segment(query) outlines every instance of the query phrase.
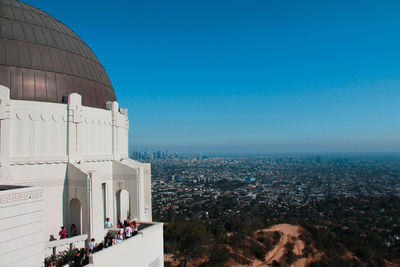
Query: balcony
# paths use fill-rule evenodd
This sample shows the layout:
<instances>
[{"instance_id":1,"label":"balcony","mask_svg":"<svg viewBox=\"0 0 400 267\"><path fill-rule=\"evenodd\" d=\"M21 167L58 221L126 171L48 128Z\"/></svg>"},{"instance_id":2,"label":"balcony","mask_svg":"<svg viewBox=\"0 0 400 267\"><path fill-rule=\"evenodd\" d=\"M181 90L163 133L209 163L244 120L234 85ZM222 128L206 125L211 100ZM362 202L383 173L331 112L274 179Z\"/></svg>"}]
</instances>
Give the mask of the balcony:
<instances>
[{"instance_id":1,"label":"balcony","mask_svg":"<svg viewBox=\"0 0 400 267\"><path fill-rule=\"evenodd\" d=\"M130 238L124 240L120 243L113 245L95 253L89 257L89 263L96 267L107 266L134 266L143 267L147 266L152 267L158 267L163 266L163 223L141 223L137 234ZM109 228L108 230L113 234L120 230L119 228Z\"/></svg>"}]
</instances>

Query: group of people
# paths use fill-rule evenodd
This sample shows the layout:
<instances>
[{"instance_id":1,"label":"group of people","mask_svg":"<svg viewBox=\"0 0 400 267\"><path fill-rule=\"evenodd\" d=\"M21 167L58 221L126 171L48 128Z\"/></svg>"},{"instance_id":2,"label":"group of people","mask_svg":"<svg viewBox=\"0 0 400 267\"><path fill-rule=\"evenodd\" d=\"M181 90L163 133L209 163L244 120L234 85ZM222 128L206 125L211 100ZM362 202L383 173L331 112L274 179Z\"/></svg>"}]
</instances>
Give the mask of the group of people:
<instances>
[{"instance_id":1,"label":"group of people","mask_svg":"<svg viewBox=\"0 0 400 267\"><path fill-rule=\"evenodd\" d=\"M113 236L110 232L108 232L103 242L97 243L93 237L88 244L88 249L83 248L79 250L77 249L75 250L76 254L73 260L73 266L83 266L89 263L89 256L96 252L113 245L121 242L125 239L127 239L137 234L140 224L135 221L136 220L131 221L128 219L124 220L120 217L118 217L117 224L117 228L120 228L116 235ZM59 231L59 235L60 239L64 239L70 237L77 236L77 230L75 224L72 224L70 230L70 234L65 226L61 226L61 230ZM104 225L105 228L110 228L114 227L110 219L111 218L107 218ZM55 262L50 262L47 266L55 266Z\"/></svg>"},{"instance_id":2,"label":"group of people","mask_svg":"<svg viewBox=\"0 0 400 267\"><path fill-rule=\"evenodd\" d=\"M121 228L121 229L118 233L113 240L114 245L115 244L120 242L124 239L127 239L137 234L140 224L135 222L135 220L131 221L128 219L124 220L120 217L118 217L117 224L117 228ZM110 218L106 218L105 224L105 228L112 228L113 224L111 223Z\"/></svg>"},{"instance_id":3,"label":"group of people","mask_svg":"<svg viewBox=\"0 0 400 267\"><path fill-rule=\"evenodd\" d=\"M86 249L84 248L79 249L81 250L76 249L76 253L74 258L73 261L73 265L74 267L78 267L86 265L89 263L89 256L91 256L92 252L90 249L86 251Z\"/></svg>"}]
</instances>

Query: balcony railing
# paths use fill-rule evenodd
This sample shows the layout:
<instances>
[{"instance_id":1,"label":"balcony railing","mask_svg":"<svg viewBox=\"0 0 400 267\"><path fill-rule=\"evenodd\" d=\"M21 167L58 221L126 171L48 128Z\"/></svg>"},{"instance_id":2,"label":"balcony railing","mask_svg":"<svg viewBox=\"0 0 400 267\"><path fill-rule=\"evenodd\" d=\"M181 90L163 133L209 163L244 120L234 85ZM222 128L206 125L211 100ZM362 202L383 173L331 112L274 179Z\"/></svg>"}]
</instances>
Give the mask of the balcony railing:
<instances>
[{"instance_id":1,"label":"balcony railing","mask_svg":"<svg viewBox=\"0 0 400 267\"><path fill-rule=\"evenodd\" d=\"M50 256L51 254L56 255L58 251L59 252L74 248L84 248L85 246L85 242L88 238L88 234L84 234L82 235L76 236L69 238L51 241L47 242L44 246L46 256Z\"/></svg>"}]
</instances>

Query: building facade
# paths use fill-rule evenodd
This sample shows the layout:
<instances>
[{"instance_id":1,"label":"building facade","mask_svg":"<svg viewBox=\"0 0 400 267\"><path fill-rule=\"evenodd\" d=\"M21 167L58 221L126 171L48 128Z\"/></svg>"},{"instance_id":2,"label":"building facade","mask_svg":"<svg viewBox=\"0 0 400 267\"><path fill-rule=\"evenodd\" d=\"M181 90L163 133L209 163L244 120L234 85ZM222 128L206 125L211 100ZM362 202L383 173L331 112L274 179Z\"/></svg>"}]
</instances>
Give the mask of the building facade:
<instances>
[{"instance_id":1,"label":"building facade","mask_svg":"<svg viewBox=\"0 0 400 267\"><path fill-rule=\"evenodd\" d=\"M126 109L119 108L113 87L104 69L90 48L69 28L43 11L16 0L0 0L0 7L0 181L0 242L4 249L0 250L0 266L24 266L27 261L33 266L43 266L43 258L50 253L61 226L66 226L69 231L72 224L77 226L77 235L89 239L94 238L100 242L107 232L103 224L108 217L115 226L118 217L136 220L148 226L137 237L100 252L91 259L94 266L102 266L111 255L126 254L126 249L138 257L120 260L120 266L163 266L162 224L152 223L151 190L151 165L131 160L128 156L128 138L129 122ZM146 254L134 247L150 249ZM28 246L36 249L26 250Z\"/></svg>"}]
</instances>

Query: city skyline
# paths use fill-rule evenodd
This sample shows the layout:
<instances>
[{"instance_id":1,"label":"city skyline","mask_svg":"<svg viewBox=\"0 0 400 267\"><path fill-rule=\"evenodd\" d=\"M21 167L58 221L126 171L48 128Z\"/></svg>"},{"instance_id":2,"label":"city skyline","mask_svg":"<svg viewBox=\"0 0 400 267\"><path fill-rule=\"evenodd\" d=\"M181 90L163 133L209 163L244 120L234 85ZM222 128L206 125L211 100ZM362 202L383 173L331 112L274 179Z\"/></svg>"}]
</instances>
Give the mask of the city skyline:
<instances>
[{"instance_id":1,"label":"city skyline","mask_svg":"<svg viewBox=\"0 0 400 267\"><path fill-rule=\"evenodd\" d=\"M130 151L144 149L212 153L360 152L400 152L400 119L395 114L399 113L400 55L397 48L400 44L400 20L398 16L400 5L395 1L379 3L361 1L326 3L311 0L301 4L290 2L246 1L170 1L120 1L115 6L99 0L95 12L90 12L93 8L89 2L63 3L45 0L25 2L39 6L64 22L89 44L104 65L114 87L118 89L117 97L122 107L127 107L135 131L130 130Z\"/></svg>"}]
</instances>

